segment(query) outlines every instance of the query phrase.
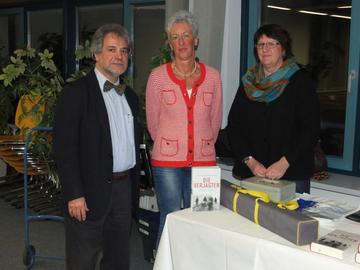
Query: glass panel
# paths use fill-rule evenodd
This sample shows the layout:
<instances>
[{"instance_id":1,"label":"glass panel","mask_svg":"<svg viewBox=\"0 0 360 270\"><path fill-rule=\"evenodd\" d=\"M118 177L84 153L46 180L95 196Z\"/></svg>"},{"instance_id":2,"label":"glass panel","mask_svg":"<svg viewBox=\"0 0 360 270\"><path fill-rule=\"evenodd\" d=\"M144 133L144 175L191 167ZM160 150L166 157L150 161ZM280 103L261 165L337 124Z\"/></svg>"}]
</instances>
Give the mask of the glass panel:
<instances>
[{"instance_id":1,"label":"glass panel","mask_svg":"<svg viewBox=\"0 0 360 270\"><path fill-rule=\"evenodd\" d=\"M153 6L135 7L134 14L134 54L133 58L134 62L134 88L141 96L145 91L147 80L150 70L150 63L153 56L159 53L159 49L164 45L165 6L161 5L159 6Z\"/></svg>"},{"instance_id":2,"label":"glass panel","mask_svg":"<svg viewBox=\"0 0 360 270\"><path fill-rule=\"evenodd\" d=\"M122 24L122 4L112 4L110 5L83 6L78 8L78 19L79 39L79 44L83 44L86 40L90 40L93 34L97 28L104 24L111 23L115 23Z\"/></svg>"},{"instance_id":3,"label":"glass panel","mask_svg":"<svg viewBox=\"0 0 360 270\"><path fill-rule=\"evenodd\" d=\"M62 70L63 58L63 40L62 31L63 27L62 18L62 9L52 9L48 10L32 11L28 12L28 42L30 46L41 51L47 49L54 53L53 59L59 70Z\"/></svg>"},{"instance_id":4,"label":"glass panel","mask_svg":"<svg viewBox=\"0 0 360 270\"><path fill-rule=\"evenodd\" d=\"M345 123L346 101L350 36L351 10L351 0L328 1L316 0L303 1L289 0L278 1L272 0L262 0L262 9L261 24L270 23L274 23L284 26L290 33L293 40L293 50L298 62L308 69L313 79L316 83L321 105L321 133L322 147L327 155L343 156Z\"/></svg>"},{"instance_id":5,"label":"glass panel","mask_svg":"<svg viewBox=\"0 0 360 270\"><path fill-rule=\"evenodd\" d=\"M23 46L23 39L20 24L20 15L16 14L9 15L0 15L0 67L7 60L9 55L11 55L16 48Z\"/></svg>"}]
</instances>

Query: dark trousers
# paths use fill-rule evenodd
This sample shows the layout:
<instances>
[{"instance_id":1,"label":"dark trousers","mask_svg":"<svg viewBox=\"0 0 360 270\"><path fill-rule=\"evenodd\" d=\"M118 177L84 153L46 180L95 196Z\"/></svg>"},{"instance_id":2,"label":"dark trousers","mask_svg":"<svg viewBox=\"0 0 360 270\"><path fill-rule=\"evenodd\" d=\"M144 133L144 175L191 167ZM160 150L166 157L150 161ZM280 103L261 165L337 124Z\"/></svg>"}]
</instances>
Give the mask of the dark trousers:
<instances>
[{"instance_id":1,"label":"dark trousers","mask_svg":"<svg viewBox=\"0 0 360 270\"><path fill-rule=\"evenodd\" d=\"M67 270L94 270L100 254L102 251L103 256L100 263L100 270L129 270L130 244L131 218L131 182L129 176L125 179L112 181L112 189L111 202L109 208L104 216L101 220L80 222L66 214L65 219L66 249L66 260Z\"/></svg>"},{"instance_id":2,"label":"dark trousers","mask_svg":"<svg viewBox=\"0 0 360 270\"><path fill-rule=\"evenodd\" d=\"M296 192L302 194L302 193L306 193L310 194L310 179L306 179L308 180L302 180L294 181L296 185Z\"/></svg>"}]
</instances>

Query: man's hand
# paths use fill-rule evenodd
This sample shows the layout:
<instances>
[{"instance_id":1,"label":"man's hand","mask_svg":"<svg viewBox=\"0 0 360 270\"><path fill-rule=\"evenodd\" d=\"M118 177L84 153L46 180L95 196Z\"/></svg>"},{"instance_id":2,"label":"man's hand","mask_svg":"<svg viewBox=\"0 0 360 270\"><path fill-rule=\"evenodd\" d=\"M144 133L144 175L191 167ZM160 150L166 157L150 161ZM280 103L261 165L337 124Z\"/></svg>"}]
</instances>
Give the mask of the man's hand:
<instances>
[{"instance_id":1,"label":"man's hand","mask_svg":"<svg viewBox=\"0 0 360 270\"><path fill-rule=\"evenodd\" d=\"M86 212L90 210L87 207L86 202L84 197L80 197L80 198L75 199L68 202L68 211L70 216L76 219L81 222L86 220Z\"/></svg>"},{"instance_id":2,"label":"man's hand","mask_svg":"<svg viewBox=\"0 0 360 270\"><path fill-rule=\"evenodd\" d=\"M285 157L283 156L282 158L267 168L265 176L270 179L277 180L281 178L285 173L287 169L288 169L290 165Z\"/></svg>"},{"instance_id":3,"label":"man's hand","mask_svg":"<svg viewBox=\"0 0 360 270\"><path fill-rule=\"evenodd\" d=\"M254 176L265 177L266 172L266 168L259 162L254 158L251 158L246 164L248 167L252 172Z\"/></svg>"}]
</instances>

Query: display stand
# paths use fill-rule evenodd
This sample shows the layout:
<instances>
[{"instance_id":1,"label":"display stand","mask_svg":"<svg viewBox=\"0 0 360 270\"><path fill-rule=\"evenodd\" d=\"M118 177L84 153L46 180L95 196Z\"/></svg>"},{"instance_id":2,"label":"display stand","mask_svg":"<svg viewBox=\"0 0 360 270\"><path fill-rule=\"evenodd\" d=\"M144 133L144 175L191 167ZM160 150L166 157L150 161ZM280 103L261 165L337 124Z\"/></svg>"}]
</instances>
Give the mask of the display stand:
<instances>
[{"instance_id":1,"label":"display stand","mask_svg":"<svg viewBox=\"0 0 360 270\"><path fill-rule=\"evenodd\" d=\"M23 153L24 165L24 199L23 197L24 203L24 243L23 262L27 269L31 269L37 259L52 260L64 260L64 258L60 257L42 256L36 255L36 251L34 246L30 242L29 227L29 223L33 221L37 221L48 220L54 221L63 222L63 217L55 215L34 215L30 214L28 202L28 198L29 194L28 189L28 171L29 161L28 163L29 155L29 145L34 132L35 131L46 131L51 132L52 130L51 128L39 127L31 129L26 138L25 144L24 155Z\"/></svg>"},{"instance_id":2,"label":"display stand","mask_svg":"<svg viewBox=\"0 0 360 270\"><path fill-rule=\"evenodd\" d=\"M145 144L141 144L140 147L141 167L141 171L140 171L142 187L140 190L140 194L138 214L138 230L142 236L143 244L144 259L152 263L154 262L156 243L159 225L159 210L157 204L153 180L152 171L150 160L150 156L149 151Z\"/></svg>"}]
</instances>

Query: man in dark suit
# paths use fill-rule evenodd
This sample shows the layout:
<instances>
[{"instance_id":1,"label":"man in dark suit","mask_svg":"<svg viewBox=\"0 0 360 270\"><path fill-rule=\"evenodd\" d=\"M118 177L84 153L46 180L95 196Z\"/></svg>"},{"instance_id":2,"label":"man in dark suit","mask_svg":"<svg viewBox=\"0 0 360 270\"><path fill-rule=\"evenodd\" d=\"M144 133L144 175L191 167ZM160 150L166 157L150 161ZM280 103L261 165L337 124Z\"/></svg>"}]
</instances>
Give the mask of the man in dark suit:
<instances>
[{"instance_id":1,"label":"man in dark suit","mask_svg":"<svg viewBox=\"0 0 360 270\"><path fill-rule=\"evenodd\" d=\"M60 179L65 207L66 263L68 269L78 270L95 268L99 255L103 255L100 263L101 269L127 270L129 266L129 249L131 221L131 195L137 182L138 172L138 160L139 128L137 120L138 112L138 98L134 91L123 83L119 76L127 70L132 45L129 34L121 25L109 24L101 27L96 31L92 39L91 50L96 61L95 69L84 77L64 87L59 97L55 115L54 136L54 151Z\"/></svg>"}]
</instances>

